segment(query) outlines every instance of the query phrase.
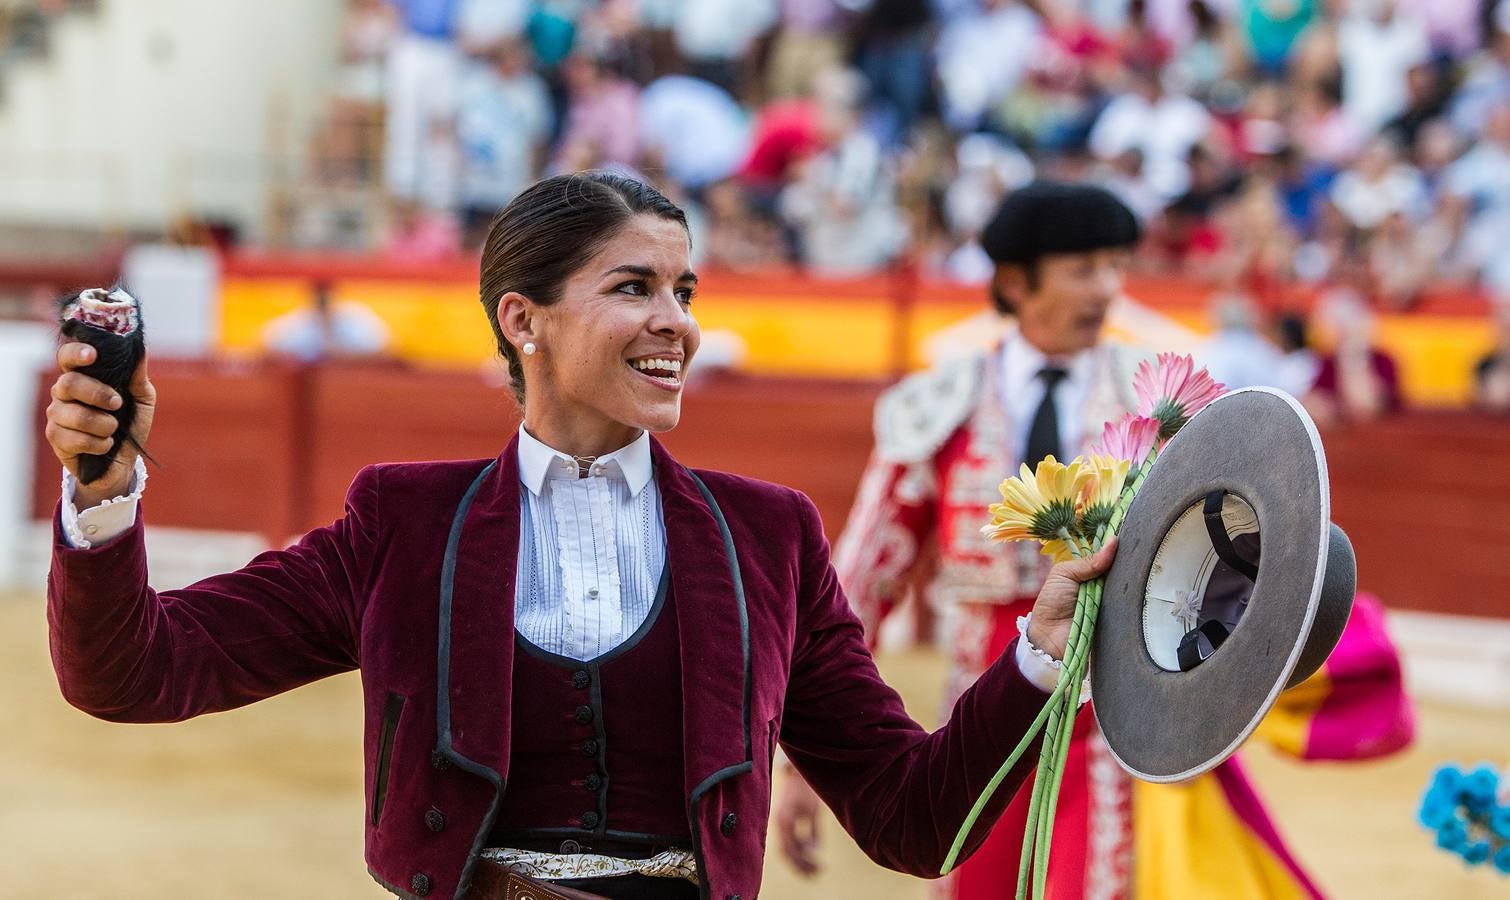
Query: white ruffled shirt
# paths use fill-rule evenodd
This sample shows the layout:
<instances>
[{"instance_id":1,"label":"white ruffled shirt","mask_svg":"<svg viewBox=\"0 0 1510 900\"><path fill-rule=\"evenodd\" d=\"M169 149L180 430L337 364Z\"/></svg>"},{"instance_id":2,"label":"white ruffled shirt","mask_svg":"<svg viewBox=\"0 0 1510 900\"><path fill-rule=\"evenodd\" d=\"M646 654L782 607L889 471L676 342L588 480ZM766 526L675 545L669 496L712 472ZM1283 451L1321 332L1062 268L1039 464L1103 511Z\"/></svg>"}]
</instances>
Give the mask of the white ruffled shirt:
<instances>
[{"instance_id":1,"label":"white ruffled shirt","mask_svg":"<svg viewBox=\"0 0 1510 900\"><path fill-rule=\"evenodd\" d=\"M542 443L520 427L518 455L521 490L521 523L515 598L515 623L519 633L532 643L552 653L585 662L624 643L643 624L652 608L666 561L666 536L659 489L654 479L649 436L646 432L628 446L599 457L589 466L587 477L581 477L575 459Z\"/></svg>"}]
</instances>

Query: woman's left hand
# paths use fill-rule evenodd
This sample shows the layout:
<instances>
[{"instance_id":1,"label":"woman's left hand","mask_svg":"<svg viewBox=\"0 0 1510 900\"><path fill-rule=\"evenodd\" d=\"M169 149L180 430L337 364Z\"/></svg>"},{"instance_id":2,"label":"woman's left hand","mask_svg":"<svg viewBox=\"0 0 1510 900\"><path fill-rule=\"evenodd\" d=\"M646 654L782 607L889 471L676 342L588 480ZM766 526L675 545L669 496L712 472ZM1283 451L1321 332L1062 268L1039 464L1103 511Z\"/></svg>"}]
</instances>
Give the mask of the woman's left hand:
<instances>
[{"instance_id":1,"label":"woman's left hand","mask_svg":"<svg viewBox=\"0 0 1510 900\"><path fill-rule=\"evenodd\" d=\"M1063 659L1074 614L1080 585L1104 574L1109 570L1116 553L1117 539L1113 536L1101 550L1091 556L1056 564L1051 570L1035 601L1027 635L1030 642L1056 659Z\"/></svg>"}]
</instances>

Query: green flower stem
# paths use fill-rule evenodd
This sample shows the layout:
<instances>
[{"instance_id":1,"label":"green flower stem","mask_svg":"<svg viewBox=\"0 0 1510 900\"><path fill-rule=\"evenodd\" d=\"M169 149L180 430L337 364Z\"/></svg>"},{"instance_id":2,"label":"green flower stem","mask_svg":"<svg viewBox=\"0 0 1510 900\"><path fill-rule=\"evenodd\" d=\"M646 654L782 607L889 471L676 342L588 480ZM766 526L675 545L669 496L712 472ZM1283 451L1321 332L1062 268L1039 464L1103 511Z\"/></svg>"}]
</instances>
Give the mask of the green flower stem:
<instances>
[{"instance_id":1,"label":"green flower stem","mask_svg":"<svg viewBox=\"0 0 1510 900\"><path fill-rule=\"evenodd\" d=\"M1049 761L1051 768L1046 771L1047 783L1041 804L1032 875L1033 896L1044 897L1059 794L1079 697L1077 692L1073 695L1066 694L1061 704L1064 712L1063 726L1055 741L1052 757Z\"/></svg>"},{"instance_id":2,"label":"green flower stem","mask_svg":"<svg viewBox=\"0 0 1510 900\"><path fill-rule=\"evenodd\" d=\"M1039 843L1039 836L1053 810L1045 804L1050 789L1057 787L1061 779L1054 761L1059 752L1061 737L1067 730L1064 726L1066 719L1072 721L1077 708L1081 682L1075 678L1074 671L1086 645L1081 636L1094 617L1091 611L1092 582L1081 585L1077 593L1076 608L1056 690L1063 698L1058 704L1052 701L1031 796L1019 866L1018 894L1020 900L1027 889L1027 877L1036 859L1041 863L1047 858L1046 846Z\"/></svg>"},{"instance_id":3,"label":"green flower stem","mask_svg":"<svg viewBox=\"0 0 1510 900\"><path fill-rule=\"evenodd\" d=\"M1009 773L1041 730L1050 713L1050 708L1056 699L1062 695L1063 687L1061 682L1054 690L1019 742L987 784L970 811L955 838L940 870L940 875L947 875L954 867L965 842L984 808Z\"/></svg>"},{"instance_id":4,"label":"green flower stem","mask_svg":"<svg viewBox=\"0 0 1510 900\"><path fill-rule=\"evenodd\" d=\"M1065 667L1060 676L1060 700L1049 716L1030 803L1022 856L1019 863L1018 900L1024 900L1028 894L1028 875L1032 875L1032 895L1042 898L1045 892L1055 814L1075 716L1078 711L1079 692L1088 664L1089 650L1104 588L1104 578L1099 578L1082 586L1065 654ZM1151 468L1156 454L1155 450L1126 483L1110 519L1098 532L1092 546L1098 550L1108 536L1115 533L1132 501Z\"/></svg>"},{"instance_id":5,"label":"green flower stem","mask_svg":"<svg viewBox=\"0 0 1510 900\"><path fill-rule=\"evenodd\" d=\"M1055 814L1074 722L1104 589L1104 578L1099 578L1081 585L1058 683L1024 735L982 791L959 830L939 872L944 876L954 869L963 846L988 802L1042 729L1044 739L1030 803L1029 816L1020 863L1017 897L1023 900L1029 888L1028 874L1033 873L1032 890L1039 897L1044 896ZM1077 558L1099 549L1107 538L1115 534L1159 454L1156 447L1129 477L1107 523L1100 527L1092 541L1071 538L1067 528L1060 528L1059 535Z\"/></svg>"},{"instance_id":6,"label":"green flower stem","mask_svg":"<svg viewBox=\"0 0 1510 900\"><path fill-rule=\"evenodd\" d=\"M1079 697L1089 659L1089 649L1092 642L1104 584L1101 578L1087 584L1087 621L1083 636L1077 646L1077 653L1070 657L1072 691L1067 691L1063 697L1064 716L1062 728L1057 736L1057 746L1053 761L1053 772L1044 801L1044 809L1040 817L1038 846L1035 851L1034 894L1039 897L1045 896L1047 872L1058 801L1069 748L1072 740L1075 718L1080 706Z\"/></svg>"}]
</instances>

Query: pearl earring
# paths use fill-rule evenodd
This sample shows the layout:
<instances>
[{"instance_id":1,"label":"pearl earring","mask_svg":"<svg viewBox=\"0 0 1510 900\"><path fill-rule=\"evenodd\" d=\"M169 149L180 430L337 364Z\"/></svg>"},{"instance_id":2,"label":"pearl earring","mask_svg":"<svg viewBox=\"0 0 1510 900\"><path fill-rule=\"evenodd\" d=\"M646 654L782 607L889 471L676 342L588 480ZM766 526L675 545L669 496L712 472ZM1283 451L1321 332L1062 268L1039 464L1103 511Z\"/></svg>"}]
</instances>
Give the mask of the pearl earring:
<instances>
[{"instance_id":1,"label":"pearl earring","mask_svg":"<svg viewBox=\"0 0 1510 900\"><path fill-rule=\"evenodd\" d=\"M537 351L537 345L533 342L527 342L522 346L523 353L527 356L533 356Z\"/></svg>"}]
</instances>

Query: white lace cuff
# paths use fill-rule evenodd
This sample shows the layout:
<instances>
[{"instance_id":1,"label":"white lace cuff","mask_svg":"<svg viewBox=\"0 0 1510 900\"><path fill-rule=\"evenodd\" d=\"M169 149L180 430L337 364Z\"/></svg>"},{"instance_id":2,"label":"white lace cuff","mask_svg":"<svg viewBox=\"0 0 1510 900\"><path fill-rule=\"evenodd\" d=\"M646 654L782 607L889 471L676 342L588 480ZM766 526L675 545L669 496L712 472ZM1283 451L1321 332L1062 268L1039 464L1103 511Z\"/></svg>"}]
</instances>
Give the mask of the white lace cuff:
<instances>
[{"instance_id":1,"label":"white lace cuff","mask_svg":"<svg viewBox=\"0 0 1510 900\"><path fill-rule=\"evenodd\" d=\"M1047 693L1052 692L1057 684L1061 669L1051 665L1046 658L1035 653L1031 644L1024 636L1019 639L1015 648L1016 663L1024 678L1036 687Z\"/></svg>"},{"instance_id":2,"label":"white lace cuff","mask_svg":"<svg viewBox=\"0 0 1510 900\"><path fill-rule=\"evenodd\" d=\"M65 538L70 546L76 549L90 549L94 544L106 542L129 529L135 521L138 503L145 488L148 475L143 461L139 456L135 462L132 482L128 494L104 500L96 506L81 511L77 510L74 501L77 485L75 477L65 469L62 480L61 521Z\"/></svg>"},{"instance_id":3,"label":"white lace cuff","mask_svg":"<svg viewBox=\"0 0 1510 900\"><path fill-rule=\"evenodd\" d=\"M1054 659L1046 652L1033 645L1027 637L1027 626L1032 613L1027 616L1018 618L1017 624L1020 637L1015 646L1015 661L1024 678L1045 693L1052 693L1056 686L1063 668L1063 662ZM1082 683L1080 698L1078 702L1083 705L1090 697L1089 678Z\"/></svg>"}]
</instances>

